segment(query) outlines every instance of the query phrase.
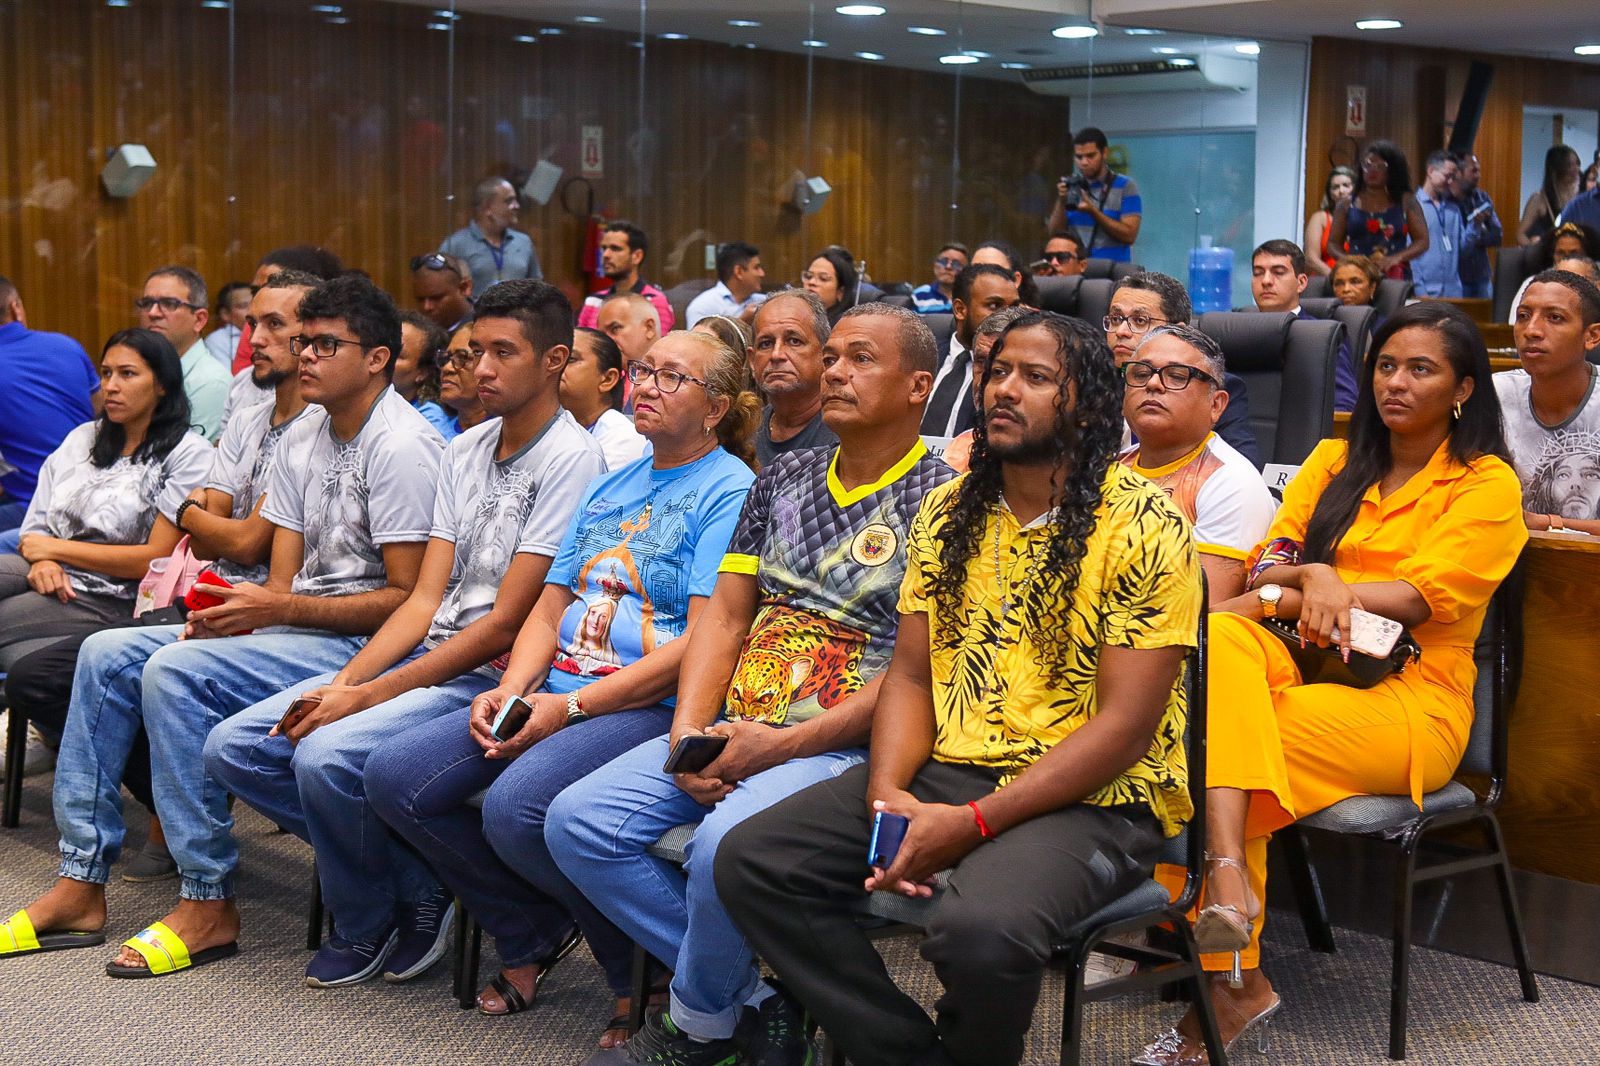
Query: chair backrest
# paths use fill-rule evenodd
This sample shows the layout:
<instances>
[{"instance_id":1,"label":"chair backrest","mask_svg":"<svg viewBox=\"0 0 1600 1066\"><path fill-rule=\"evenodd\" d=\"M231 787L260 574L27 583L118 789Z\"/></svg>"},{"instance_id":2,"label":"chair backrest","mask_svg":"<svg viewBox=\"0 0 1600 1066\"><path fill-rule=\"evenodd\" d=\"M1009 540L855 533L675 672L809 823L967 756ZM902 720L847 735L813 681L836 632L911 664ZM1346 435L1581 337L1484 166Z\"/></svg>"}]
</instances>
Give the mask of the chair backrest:
<instances>
[{"instance_id":1,"label":"chair backrest","mask_svg":"<svg viewBox=\"0 0 1600 1066\"><path fill-rule=\"evenodd\" d=\"M1349 343L1351 360L1358 379L1371 342L1377 320L1377 309L1367 305L1346 306L1341 304L1332 312L1332 317L1344 325L1346 337Z\"/></svg>"},{"instance_id":2,"label":"chair backrest","mask_svg":"<svg viewBox=\"0 0 1600 1066\"><path fill-rule=\"evenodd\" d=\"M1307 286L1302 295L1302 304L1309 300L1322 299L1331 296L1331 275L1314 274L1309 276Z\"/></svg>"},{"instance_id":3,"label":"chair backrest","mask_svg":"<svg viewBox=\"0 0 1600 1066\"><path fill-rule=\"evenodd\" d=\"M891 293L883 296L879 302L889 305L907 309L911 309L913 305L913 301L911 296L897 293Z\"/></svg>"},{"instance_id":4,"label":"chair backrest","mask_svg":"<svg viewBox=\"0 0 1600 1066\"><path fill-rule=\"evenodd\" d=\"M1075 275L1066 277L1052 276L1034 278L1038 289L1041 309L1060 314L1076 317L1080 288L1084 280L1082 276Z\"/></svg>"},{"instance_id":5,"label":"chair backrest","mask_svg":"<svg viewBox=\"0 0 1600 1066\"><path fill-rule=\"evenodd\" d=\"M1307 298L1303 296L1299 305L1308 313L1317 318L1326 320L1333 318L1335 310L1343 304L1337 297L1325 297Z\"/></svg>"},{"instance_id":6,"label":"chair backrest","mask_svg":"<svg viewBox=\"0 0 1600 1066\"><path fill-rule=\"evenodd\" d=\"M1191 820L1178 835L1163 842L1159 861L1182 866L1187 870L1184 887L1175 904L1181 911L1190 909L1198 897L1204 871L1206 800L1208 665L1208 590L1202 573L1202 599L1196 645L1185 658L1184 674L1187 708L1185 747L1189 793L1193 809Z\"/></svg>"},{"instance_id":7,"label":"chair backrest","mask_svg":"<svg viewBox=\"0 0 1600 1066\"><path fill-rule=\"evenodd\" d=\"M1087 279L1108 279L1112 278L1113 261L1102 258L1090 258L1085 261L1085 267L1081 276Z\"/></svg>"},{"instance_id":8,"label":"chair backrest","mask_svg":"<svg viewBox=\"0 0 1600 1066\"><path fill-rule=\"evenodd\" d=\"M680 283L667 290L664 294L674 314L676 322L680 324L686 323L688 305L696 296L716 285L716 278L695 278Z\"/></svg>"},{"instance_id":9,"label":"chair backrest","mask_svg":"<svg viewBox=\"0 0 1600 1066\"><path fill-rule=\"evenodd\" d=\"M1244 379L1249 393L1249 422L1261 447L1263 462L1296 466L1302 463L1319 441L1332 436L1334 372L1343 326L1337 322L1298 320L1287 312L1212 312L1201 315L1198 326L1220 344L1229 371Z\"/></svg>"},{"instance_id":10,"label":"chair backrest","mask_svg":"<svg viewBox=\"0 0 1600 1066\"><path fill-rule=\"evenodd\" d=\"M1145 270L1141 264L1130 262L1113 262L1110 275L1112 281L1120 281L1127 277Z\"/></svg>"},{"instance_id":11,"label":"chair backrest","mask_svg":"<svg viewBox=\"0 0 1600 1066\"><path fill-rule=\"evenodd\" d=\"M909 297L913 295L916 286L909 282L887 282L879 283L879 287L886 297L891 296L902 296Z\"/></svg>"},{"instance_id":12,"label":"chair backrest","mask_svg":"<svg viewBox=\"0 0 1600 1066\"><path fill-rule=\"evenodd\" d=\"M1521 618L1524 583L1525 555L1501 583L1490 601L1474 651L1477 674L1473 695L1474 719L1459 771L1487 777L1489 784L1489 805L1495 805L1503 792L1508 763L1508 725L1521 663Z\"/></svg>"},{"instance_id":13,"label":"chair backrest","mask_svg":"<svg viewBox=\"0 0 1600 1066\"><path fill-rule=\"evenodd\" d=\"M1380 281L1373 301L1373 305L1381 318L1385 319L1413 298L1413 283L1409 280L1385 278Z\"/></svg>"},{"instance_id":14,"label":"chair backrest","mask_svg":"<svg viewBox=\"0 0 1600 1066\"><path fill-rule=\"evenodd\" d=\"M954 329L954 317L950 312L928 314L921 316L922 320L928 327L933 334L936 344L936 351L942 356L949 351L950 342Z\"/></svg>"},{"instance_id":15,"label":"chair backrest","mask_svg":"<svg viewBox=\"0 0 1600 1066\"><path fill-rule=\"evenodd\" d=\"M1109 312L1112 298L1117 282L1107 278L1086 278L1080 286L1078 292L1078 306L1074 316L1086 322L1095 329L1103 329L1103 320Z\"/></svg>"},{"instance_id":16,"label":"chair backrest","mask_svg":"<svg viewBox=\"0 0 1600 1066\"><path fill-rule=\"evenodd\" d=\"M1537 261L1538 245L1503 247L1498 250L1495 266L1493 288L1493 321L1498 322L1508 322L1512 311L1512 302L1523 281L1534 273L1534 267Z\"/></svg>"}]
</instances>

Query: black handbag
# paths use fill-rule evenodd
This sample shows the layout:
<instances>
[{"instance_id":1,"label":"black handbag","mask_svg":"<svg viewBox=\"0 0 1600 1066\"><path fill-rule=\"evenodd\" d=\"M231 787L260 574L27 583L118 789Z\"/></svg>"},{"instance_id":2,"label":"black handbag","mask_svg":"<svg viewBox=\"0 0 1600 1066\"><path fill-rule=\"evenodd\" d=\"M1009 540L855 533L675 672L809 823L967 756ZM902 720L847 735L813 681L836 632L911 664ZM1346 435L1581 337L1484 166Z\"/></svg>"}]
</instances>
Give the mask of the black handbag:
<instances>
[{"instance_id":1,"label":"black handbag","mask_svg":"<svg viewBox=\"0 0 1600 1066\"><path fill-rule=\"evenodd\" d=\"M1305 684L1337 684L1360 689L1369 689L1393 674L1403 673L1407 666L1421 658L1422 649L1407 630L1402 630L1389 654L1381 658L1351 650L1348 663L1342 658L1338 645L1331 643L1326 649L1308 641L1303 646L1296 624L1278 619L1261 619L1260 624L1285 645L1299 670Z\"/></svg>"}]
</instances>

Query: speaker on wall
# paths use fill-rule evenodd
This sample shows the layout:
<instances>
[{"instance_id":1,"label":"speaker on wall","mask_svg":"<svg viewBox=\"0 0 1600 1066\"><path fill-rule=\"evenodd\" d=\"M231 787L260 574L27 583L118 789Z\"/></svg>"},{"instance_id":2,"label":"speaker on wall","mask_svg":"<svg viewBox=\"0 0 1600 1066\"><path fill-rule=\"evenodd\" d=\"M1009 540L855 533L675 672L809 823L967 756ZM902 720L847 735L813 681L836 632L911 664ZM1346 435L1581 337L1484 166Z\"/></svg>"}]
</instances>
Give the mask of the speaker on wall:
<instances>
[{"instance_id":1,"label":"speaker on wall","mask_svg":"<svg viewBox=\"0 0 1600 1066\"><path fill-rule=\"evenodd\" d=\"M796 170L792 179L792 189L790 199L785 205L804 215L812 215L821 211L831 193L831 187L825 179L819 176L807 177L802 171Z\"/></svg>"},{"instance_id":2,"label":"speaker on wall","mask_svg":"<svg viewBox=\"0 0 1600 1066\"><path fill-rule=\"evenodd\" d=\"M101 179L109 195L120 198L131 197L141 189L156 172L157 164L148 149L143 144L124 144L111 151L109 159L101 174Z\"/></svg>"},{"instance_id":3,"label":"speaker on wall","mask_svg":"<svg viewBox=\"0 0 1600 1066\"><path fill-rule=\"evenodd\" d=\"M1494 70L1493 65L1480 61L1472 61L1467 78L1448 145L1448 151L1458 155L1470 154L1482 119Z\"/></svg>"}]
</instances>

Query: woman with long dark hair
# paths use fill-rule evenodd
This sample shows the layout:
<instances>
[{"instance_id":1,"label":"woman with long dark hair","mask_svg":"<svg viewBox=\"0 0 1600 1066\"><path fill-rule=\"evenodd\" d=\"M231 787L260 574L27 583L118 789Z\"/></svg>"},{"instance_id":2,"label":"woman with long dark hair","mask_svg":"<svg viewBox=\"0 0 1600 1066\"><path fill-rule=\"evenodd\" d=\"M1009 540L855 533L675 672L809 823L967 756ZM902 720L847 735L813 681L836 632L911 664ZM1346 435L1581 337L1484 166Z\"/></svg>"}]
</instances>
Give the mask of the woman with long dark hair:
<instances>
[{"instance_id":1,"label":"woman with long dark hair","mask_svg":"<svg viewBox=\"0 0 1600 1066\"><path fill-rule=\"evenodd\" d=\"M1551 232L1566 204L1585 189L1581 159L1576 150L1565 144L1557 144L1546 151L1543 180L1540 187L1528 198L1518 229L1518 240L1521 245L1533 244Z\"/></svg>"},{"instance_id":2,"label":"woman with long dark hair","mask_svg":"<svg viewBox=\"0 0 1600 1066\"><path fill-rule=\"evenodd\" d=\"M1330 250L1329 241L1333 213L1338 204L1349 199L1355 186L1356 174L1353 168L1340 165L1333 167L1326 181L1324 194L1317 211L1310 216L1305 227L1303 248L1306 254L1307 263L1313 274L1328 275L1338 263L1339 256Z\"/></svg>"},{"instance_id":3,"label":"woman with long dark hair","mask_svg":"<svg viewBox=\"0 0 1600 1066\"><path fill-rule=\"evenodd\" d=\"M1474 648L1491 597L1526 543L1519 481L1510 467L1485 344L1470 318L1453 306L1427 300L1395 311L1377 333L1366 361L1348 441L1325 441L1316 448L1285 491L1283 506L1253 557L1246 593L1214 606L1210 634L1206 888L1195 931L1208 971L1236 971L1237 988L1220 979L1211 986L1224 1042L1267 1023L1281 1001L1258 968L1268 841L1273 832L1353 795L1408 795L1416 802L1451 779L1465 750L1473 723ZM1305 682L1288 647L1258 621L1271 617L1294 623L1305 646L1347 653L1353 607L1402 623L1422 649L1421 659L1367 689ZM1151 1066L1204 1063L1206 1056L1192 1012L1133 1061Z\"/></svg>"},{"instance_id":4,"label":"woman with long dark hair","mask_svg":"<svg viewBox=\"0 0 1600 1066\"><path fill-rule=\"evenodd\" d=\"M41 468L37 490L20 529L19 555L0 557L0 650L19 641L89 632L131 617L137 586L152 560L169 555L181 535L172 520L179 505L201 484L215 454L204 439L190 431L190 409L185 395L179 355L165 336L141 328L116 332L105 344L100 367L105 414L74 429Z\"/></svg>"},{"instance_id":5,"label":"woman with long dark hair","mask_svg":"<svg viewBox=\"0 0 1600 1066\"><path fill-rule=\"evenodd\" d=\"M1426 252L1430 237L1422 211L1414 195L1407 159L1392 142L1381 140L1367 146L1351 197L1334 207L1327 248L1334 255L1361 254L1370 257L1389 278L1404 279L1410 276L1409 262Z\"/></svg>"},{"instance_id":6,"label":"woman with long dark hair","mask_svg":"<svg viewBox=\"0 0 1600 1066\"><path fill-rule=\"evenodd\" d=\"M830 325L836 324L843 313L856 304L859 293L859 272L854 259L848 251L837 246L830 246L817 254L801 276L803 288L817 295L826 309Z\"/></svg>"}]
</instances>

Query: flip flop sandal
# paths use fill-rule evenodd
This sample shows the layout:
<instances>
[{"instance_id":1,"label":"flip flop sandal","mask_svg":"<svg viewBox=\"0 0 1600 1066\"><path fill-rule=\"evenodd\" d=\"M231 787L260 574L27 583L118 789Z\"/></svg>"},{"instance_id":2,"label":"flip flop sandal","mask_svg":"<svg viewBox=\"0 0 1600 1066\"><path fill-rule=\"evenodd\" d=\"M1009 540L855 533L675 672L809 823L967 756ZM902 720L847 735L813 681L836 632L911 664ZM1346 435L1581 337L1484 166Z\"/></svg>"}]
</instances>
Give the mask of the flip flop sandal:
<instances>
[{"instance_id":1,"label":"flip flop sandal","mask_svg":"<svg viewBox=\"0 0 1600 1066\"><path fill-rule=\"evenodd\" d=\"M0 926L0 957L15 957L53 951L95 946L103 944L106 938L103 930L89 931L56 931L37 933L25 911L20 910Z\"/></svg>"},{"instance_id":2,"label":"flip flop sandal","mask_svg":"<svg viewBox=\"0 0 1600 1066\"><path fill-rule=\"evenodd\" d=\"M480 1002L477 1008L480 1013L490 1017L500 1017L514 1015L529 1009L531 1005L515 986L501 972L491 980L490 987L499 994L507 1009L500 1011L486 1011ZM582 940L581 931L575 926L551 954L533 963L541 968L535 979L533 992L536 999L546 977L551 973L557 964L575 949Z\"/></svg>"},{"instance_id":3,"label":"flip flop sandal","mask_svg":"<svg viewBox=\"0 0 1600 1066\"><path fill-rule=\"evenodd\" d=\"M239 954L237 942L207 948L192 954L182 939L164 923L157 921L124 942L121 946L134 950L146 960L147 967L126 966L113 962L106 964L107 975L114 978L137 979L161 977Z\"/></svg>"}]
</instances>

